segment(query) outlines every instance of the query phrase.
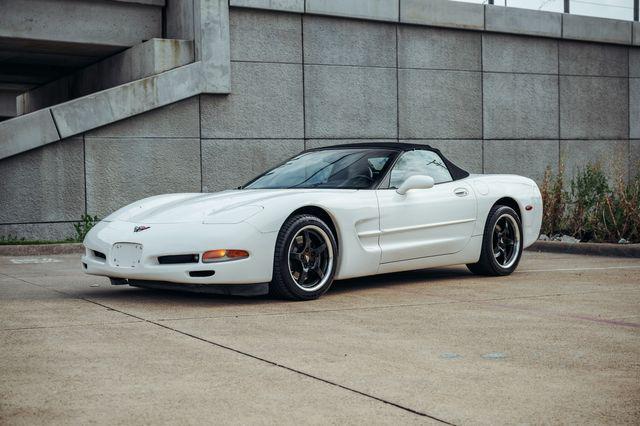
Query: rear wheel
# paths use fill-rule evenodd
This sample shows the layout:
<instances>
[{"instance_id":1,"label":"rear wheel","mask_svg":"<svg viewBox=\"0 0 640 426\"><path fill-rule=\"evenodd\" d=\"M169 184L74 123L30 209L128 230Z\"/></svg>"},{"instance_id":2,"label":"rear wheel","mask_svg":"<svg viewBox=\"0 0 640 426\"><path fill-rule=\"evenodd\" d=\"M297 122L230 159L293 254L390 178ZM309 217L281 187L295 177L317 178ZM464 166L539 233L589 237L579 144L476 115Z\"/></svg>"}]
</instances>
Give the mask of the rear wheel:
<instances>
[{"instance_id":1,"label":"rear wheel","mask_svg":"<svg viewBox=\"0 0 640 426\"><path fill-rule=\"evenodd\" d=\"M278 236L275 249L273 277L270 287L270 292L277 296L292 300L309 300L318 298L328 290L332 284L337 262L337 243L332 231L325 222L313 215L303 214L290 217L282 227Z\"/></svg>"},{"instance_id":2,"label":"rear wheel","mask_svg":"<svg viewBox=\"0 0 640 426\"><path fill-rule=\"evenodd\" d=\"M509 275L515 270L520 260L522 252L522 239L521 222L519 216L512 208L502 205L496 205L490 210L485 227L483 237L481 254L478 262L473 264L467 264L468 269L475 274L498 276Z\"/></svg>"}]
</instances>

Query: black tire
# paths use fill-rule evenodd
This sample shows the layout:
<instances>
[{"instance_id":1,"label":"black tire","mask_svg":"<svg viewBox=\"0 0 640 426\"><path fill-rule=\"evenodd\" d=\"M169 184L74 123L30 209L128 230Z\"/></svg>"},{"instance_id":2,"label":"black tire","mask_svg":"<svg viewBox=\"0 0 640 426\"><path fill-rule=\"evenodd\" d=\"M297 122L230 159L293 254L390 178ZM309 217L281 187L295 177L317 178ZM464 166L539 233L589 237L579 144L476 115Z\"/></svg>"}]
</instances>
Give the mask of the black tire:
<instances>
[{"instance_id":1,"label":"black tire","mask_svg":"<svg viewBox=\"0 0 640 426\"><path fill-rule=\"evenodd\" d=\"M480 257L478 262L473 264L467 264L468 269L475 274L493 276L503 276L511 274L517 267L521 257L523 246L522 242L523 238L521 221L519 215L510 207L503 205L495 205L489 212L483 235L482 247ZM513 245L510 245L509 240L513 240ZM511 233L509 238L509 229L511 226ZM495 226L499 220L501 224Z\"/></svg>"},{"instance_id":2,"label":"black tire","mask_svg":"<svg viewBox=\"0 0 640 426\"><path fill-rule=\"evenodd\" d=\"M338 249L335 236L327 224L316 216L305 214L291 216L283 225L277 237L274 256L273 277L269 287L272 295L281 298L292 300L309 300L316 299L326 292L331 286L337 265L338 257Z\"/></svg>"}]
</instances>

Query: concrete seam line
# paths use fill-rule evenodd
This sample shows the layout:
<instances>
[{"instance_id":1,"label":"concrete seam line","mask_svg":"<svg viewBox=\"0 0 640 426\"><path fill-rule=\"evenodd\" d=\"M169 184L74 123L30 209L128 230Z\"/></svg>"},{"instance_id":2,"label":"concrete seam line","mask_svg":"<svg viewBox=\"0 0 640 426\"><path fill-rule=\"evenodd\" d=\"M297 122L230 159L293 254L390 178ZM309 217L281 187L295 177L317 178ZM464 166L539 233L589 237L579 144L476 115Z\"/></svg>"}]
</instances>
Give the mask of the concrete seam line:
<instances>
[{"instance_id":1,"label":"concrete seam line","mask_svg":"<svg viewBox=\"0 0 640 426\"><path fill-rule=\"evenodd\" d=\"M31 225L46 224L71 223L75 223L78 221L76 220L49 220L47 221L35 221L13 222L4 222L0 223L0 227L10 225Z\"/></svg>"},{"instance_id":2,"label":"concrete seam line","mask_svg":"<svg viewBox=\"0 0 640 426\"><path fill-rule=\"evenodd\" d=\"M173 328L163 324L121 311L91 300L81 298L81 299L132 317L157 326L220 348L225 349L252 359L313 379L377 401L417 415L423 417L429 418L441 423L454 426L454 424L442 419L384 399L332 381L314 375L256 355L225 345L221 344L205 338Z\"/></svg>"},{"instance_id":3,"label":"concrete seam line","mask_svg":"<svg viewBox=\"0 0 640 426\"><path fill-rule=\"evenodd\" d=\"M481 166L481 173L485 173L485 136L484 113L485 106L484 85L485 70L484 69L484 43L485 35L480 33L480 100L481 102L480 107L481 146L481 153L480 151L481 159L480 158ZM485 27L486 25L486 10L485 12Z\"/></svg>"},{"instance_id":4,"label":"concrete seam line","mask_svg":"<svg viewBox=\"0 0 640 426\"><path fill-rule=\"evenodd\" d=\"M50 114L55 128L58 135L59 140L61 140L62 139L58 125L52 110L50 107L48 110Z\"/></svg>"},{"instance_id":5,"label":"concrete seam line","mask_svg":"<svg viewBox=\"0 0 640 426\"><path fill-rule=\"evenodd\" d=\"M304 14L300 14L300 23L301 45L301 64L302 86L302 124L303 130L302 134L303 140L303 147L306 151L308 142L307 131L307 118L306 103L307 99L305 81L306 76L305 57L305 48L304 33L305 29L304 24ZM303 11L306 7L306 0L303 5Z\"/></svg>"},{"instance_id":6,"label":"concrete seam line","mask_svg":"<svg viewBox=\"0 0 640 426\"><path fill-rule=\"evenodd\" d=\"M145 318L141 317L84 297L79 297L69 293L60 290L54 289L16 277L6 274L1 274L11 278L73 298L87 302L138 320L186 336L235 353L295 373L339 388L394 407L419 416L429 418L443 424L455 426L454 424L442 419L384 399L317 376L267 359L235 348L218 343L208 339L191 334Z\"/></svg>"},{"instance_id":7,"label":"concrete seam line","mask_svg":"<svg viewBox=\"0 0 640 426\"><path fill-rule=\"evenodd\" d=\"M83 159L83 179L84 201L84 212L86 216L88 213L88 206L87 183L87 166L86 143L86 137L84 133L82 136Z\"/></svg>"},{"instance_id":8,"label":"concrete seam line","mask_svg":"<svg viewBox=\"0 0 640 426\"><path fill-rule=\"evenodd\" d=\"M282 364L222 344L174 328L152 321L142 319L149 323L183 335L233 352L286 370L336 387L383 403L417 415L422 417L426 417L441 423L449 425L454 425L454 424L442 419L384 399L332 381ZM122 312L117 310L115 311Z\"/></svg>"},{"instance_id":9,"label":"concrete seam line","mask_svg":"<svg viewBox=\"0 0 640 426\"><path fill-rule=\"evenodd\" d=\"M201 104L201 99L202 93L198 97L198 123L199 139L198 137L199 143L199 152L200 158L199 156L200 176L200 192L204 192L204 180L203 163L202 136L202 118L201 113L202 109Z\"/></svg>"}]
</instances>

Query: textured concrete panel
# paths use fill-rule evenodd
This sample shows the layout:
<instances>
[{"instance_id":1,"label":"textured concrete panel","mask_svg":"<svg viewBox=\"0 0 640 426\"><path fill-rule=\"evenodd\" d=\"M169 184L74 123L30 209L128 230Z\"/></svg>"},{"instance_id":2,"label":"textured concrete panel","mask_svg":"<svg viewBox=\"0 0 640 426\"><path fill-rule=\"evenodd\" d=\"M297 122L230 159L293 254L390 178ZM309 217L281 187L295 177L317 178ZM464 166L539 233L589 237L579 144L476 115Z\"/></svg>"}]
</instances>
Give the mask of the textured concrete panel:
<instances>
[{"instance_id":1,"label":"textured concrete panel","mask_svg":"<svg viewBox=\"0 0 640 426\"><path fill-rule=\"evenodd\" d=\"M565 41L559 41L559 70L560 74L622 77L627 77L629 69L628 52L628 47L592 43Z\"/></svg>"},{"instance_id":2,"label":"textured concrete panel","mask_svg":"<svg viewBox=\"0 0 640 426\"><path fill-rule=\"evenodd\" d=\"M461 70L480 70L481 64L481 34L476 32L403 25L399 27L398 36L398 65L402 68L421 68Z\"/></svg>"},{"instance_id":3,"label":"textured concrete panel","mask_svg":"<svg viewBox=\"0 0 640 426\"><path fill-rule=\"evenodd\" d=\"M544 12L536 10L529 10L511 7L495 6L487 5L485 8L485 26L487 31L504 32L509 33L560 38L562 33L562 13Z\"/></svg>"},{"instance_id":4,"label":"textured concrete panel","mask_svg":"<svg viewBox=\"0 0 640 426\"><path fill-rule=\"evenodd\" d=\"M563 14L563 38L568 39L591 41L597 41L609 43L630 44L632 40L632 23L627 21L618 20L567 14Z\"/></svg>"},{"instance_id":5,"label":"textured concrete panel","mask_svg":"<svg viewBox=\"0 0 640 426\"><path fill-rule=\"evenodd\" d=\"M484 90L484 132L485 138L496 139L506 139L525 138L529 139L558 138L558 77L554 75L538 75L495 73L485 73L483 86Z\"/></svg>"},{"instance_id":6,"label":"textured concrete panel","mask_svg":"<svg viewBox=\"0 0 640 426\"><path fill-rule=\"evenodd\" d=\"M630 138L640 138L640 78L630 78L629 81L629 118Z\"/></svg>"},{"instance_id":7,"label":"textured concrete panel","mask_svg":"<svg viewBox=\"0 0 640 426\"><path fill-rule=\"evenodd\" d=\"M424 144L440 150L452 163L471 173L482 173L482 140L459 140L455 139L437 140L413 140L401 140L401 142Z\"/></svg>"},{"instance_id":8,"label":"textured concrete panel","mask_svg":"<svg viewBox=\"0 0 640 426\"><path fill-rule=\"evenodd\" d=\"M630 47L629 50L629 77L640 77L640 48L636 48Z\"/></svg>"},{"instance_id":9,"label":"textured concrete panel","mask_svg":"<svg viewBox=\"0 0 640 426\"><path fill-rule=\"evenodd\" d=\"M328 66L315 66L305 66L305 102L306 136L310 138L323 138L327 137L340 138L358 137L365 138L394 138L397 134L396 73L396 69Z\"/></svg>"},{"instance_id":10,"label":"textured concrete panel","mask_svg":"<svg viewBox=\"0 0 640 426\"><path fill-rule=\"evenodd\" d=\"M617 139L628 138L628 126L629 114L628 103L623 101L628 95L628 78L586 77L560 76L560 119L561 139L583 138L596 139L602 139L606 138Z\"/></svg>"},{"instance_id":11,"label":"textured concrete panel","mask_svg":"<svg viewBox=\"0 0 640 426\"><path fill-rule=\"evenodd\" d=\"M231 60L271 62L301 62L302 56L302 41L300 16L294 14L246 9L231 9L230 14L230 38Z\"/></svg>"},{"instance_id":12,"label":"textured concrete panel","mask_svg":"<svg viewBox=\"0 0 640 426\"><path fill-rule=\"evenodd\" d=\"M554 40L541 38L486 33L483 34L482 61L484 71L530 73L537 73L558 74L558 42Z\"/></svg>"},{"instance_id":13,"label":"textured concrete panel","mask_svg":"<svg viewBox=\"0 0 640 426\"><path fill-rule=\"evenodd\" d=\"M255 8L258 9L264 9L281 11L303 13L304 11L304 0L230 0L230 6Z\"/></svg>"},{"instance_id":14,"label":"textured concrete panel","mask_svg":"<svg viewBox=\"0 0 640 426\"><path fill-rule=\"evenodd\" d=\"M567 178L569 179L579 168L583 168L589 163L599 163L602 167L610 183L613 184L621 176L626 180L628 179L629 165L629 140L562 140L560 143L560 157L564 164Z\"/></svg>"},{"instance_id":15,"label":"textured concrete panel","mask_svg":"<svg viewBox=\"0 0 640 426\"><path fill-rule=\"evenodd\" d=\"M72 222L55 222L53 223L32 223L22 224L4 225L0 224L0 237L24 239L28 241L38 240L47 241L63 241L69 238L75 238L76 232Z\"/></svg>"},{"instance_id":16,"label":"textured concrete panel","mask_svg":"<svg viewBox=\"0 0 640 426\"><path fill-rule=\"evenodd\" d=\"M633 37L632 44L636 46L640 46L640 22L634 22L633 25Z\"/></svg>"},{"instance_id":17,"label":"textured concrete panel","mask_svg":"<svg viewBox=\"0 0 640 426\"><path fill-rule=\"evenodd\" d=\"M432 139L443 138L480 139L482 134L481 108L482 110L481 74L476 72L454 71L407 70L399 70L399 122L401 138L428 138Z\"/></svg>"},{"instance_id":18,"label":"textured concrete panel","mask_svg":"<svg viewBox=\"0 0 640 426\"><path fill-rule=\"evenodd\" d=\"M557 173L559 161L559 140L484 140L484 173L493 173L516 174L528 177L534 180L539 184L542 182L546 168L550 166L553 173Z\"/></svg>"},{"instance_id":19,"label":"textured concrete panel","mask_svg":"<svg viewBox=\"0 0 640 426\"><path fill-rule=\"evenodd\" d=\"M476 29L484 29L484 6L479 4L475 4L444 0L402 0L400 7L400 22L434 26Z\"/></svg>"},{"instance_id":20,"label":"textured concrete panel","mask_svg":"<svg viewBox=\"0 0 640 426\"><path fill-rule=\"evenodd\" d=\"M13 223L78 220L84 212L85 202L84 190L83 143L81 138L74 138L55 143L0 161L0 223Z\"/></svg>"},{"instance_id":21,"label":"textured concrete panel","mask_svg":"<svg viewBox=\"0 0 640 426\"><path fill-rule=\"evenodd\" d=\"M200 154L200 139L109 138L91 138L87 137L85 141L86 145L86 172L87 206L88 213L97 215L102 218L119 208L132 202L149 196L166 193L199 192L201 187Z\"/></svg>"},{"instance_id":22,"label":"textured concrete panel","mask_svg":"<svg viewBox=\"0 0 640 426\"><path fill-rule=\"evenodd\" d=\"M246 183L260 174L304 150L304 140L231 140L227 139L221 140L202 140L203 192L212 192L235 188Z\"/></svg>"},{"instance_id":23,"label":"textured concrete panel","mask_svg":"<svg viewBox=\"0 0 640 426\"><path fill-rule=\"evenodd\" d=\"M88 132L84 135L91 137L199 137L199 102L197 96L178 102L114 123Z\"/></svg>"},{"instance_id":24,"label":"textured concrete panel","mask_svg":"<svg viewBox=\"0 0 640 426\"><path fill-rule=\"evenodd\" d=\"M364 143L397 142L397 139L307 139L305 142L305 149L311 149L330 146L348 144L360 143Z\"/></svg>"},{"instance_id":25,"label":"textured concrete panel","mask_svg":"<svg viewBox=\"0 0 640 426\"><path fill-rule=\"evenodd\" d=\"M630 178L640 177L640 139L629 140L630 147L629 148L629 162Z\"/></svg>"},{"instance_id":26,"label":"textured concrete panel","mask_svg":"<svg viewBox=\"0 0 640 426\"><path fill-rule=\"evenodd\" d=\"M233 93L228 96L201 96L201 133L203 138L259 138L263 137L276 138L303 138L303 104L302 65L290 64L241 63L232 63L232 77Z\"/></svg>"},{"instance_id":27,"label":"textured concrete panel","mask_svg":"<svg viewBox=\"0 0 640 426\"><path fill-rule=\"evenodd\" d=\"M367 19L373 20L392 21L397 21L399 14L399 0L306 0L306 13Z\"/></svg>"},{"instance_id":28,"label":"textured concrete panel","mask_svg":"<svg viewBox=\"0 0 640 426\"><path fill-rule=\"evenodd\" d=\"M162 36L162 8L121 2L66 0L62 2L55 0L33 0L26 2L22 0L2 0L3 13L0 13L0 37L34 40L38 40L84 44L100 45L117 46L132 46L144 40Z\"/></svg>"},{"instance_id":29,"label":"textured concrete panel","mask_svg":"<svg viewBox=\"0 0 640 426\"><path fill-rule=\"evenodd\" d=\"M396 67L396 30L395 25L381 23L305 15L304 20L304 47L305 63L316 64L355 65Z\"/></svg>"}]
</instances>

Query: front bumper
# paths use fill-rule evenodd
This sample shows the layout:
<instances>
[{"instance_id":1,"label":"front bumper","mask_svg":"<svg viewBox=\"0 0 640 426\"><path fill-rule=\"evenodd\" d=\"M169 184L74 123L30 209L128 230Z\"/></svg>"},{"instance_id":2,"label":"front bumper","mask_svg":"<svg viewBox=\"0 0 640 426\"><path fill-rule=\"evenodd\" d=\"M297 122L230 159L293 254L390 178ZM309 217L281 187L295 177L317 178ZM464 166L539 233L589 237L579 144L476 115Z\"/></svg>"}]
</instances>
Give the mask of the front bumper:
<instances>
[{"instance_id":1,"label":"front bumper","mask_svg":"<svg viewBox=\"0 0 640 426\"><path fill-rule=\"evenodd\" d=\"M251 284L271 282L276 233L262 233L248 223L230 224L212 224L190 223L168 224L149 224L149 229L139 232L134 232L134 227L141 224L119 221L99 223L90 231L84 241L85 253L82 258L83 270L88 274L148 282L161 282L183 284ZM214 263L205 263L201 261L202 253L214 249L241 249L249 251L249 258L231 261ZM128 243L142 245L139 263L124 265L114 257L114 245ZM157 257L198 253L200 259L195 263L160 264ZM193 271L214 273L210 276L192 276ZM101 252L105 258L96 255Z\"/></svg>"}]
</instances>

